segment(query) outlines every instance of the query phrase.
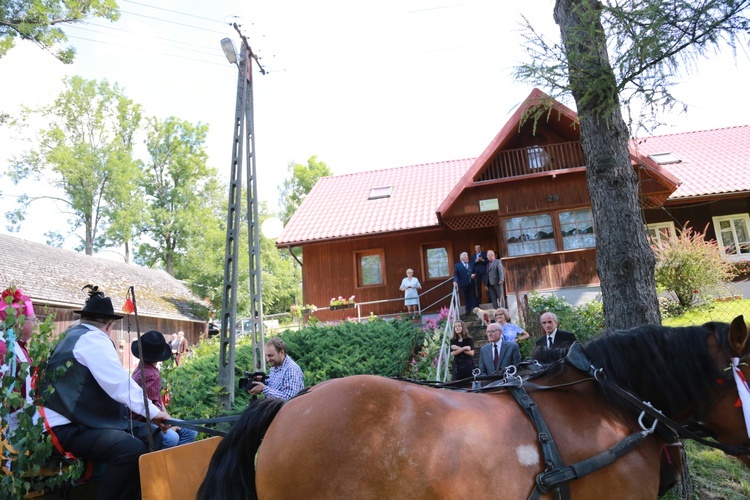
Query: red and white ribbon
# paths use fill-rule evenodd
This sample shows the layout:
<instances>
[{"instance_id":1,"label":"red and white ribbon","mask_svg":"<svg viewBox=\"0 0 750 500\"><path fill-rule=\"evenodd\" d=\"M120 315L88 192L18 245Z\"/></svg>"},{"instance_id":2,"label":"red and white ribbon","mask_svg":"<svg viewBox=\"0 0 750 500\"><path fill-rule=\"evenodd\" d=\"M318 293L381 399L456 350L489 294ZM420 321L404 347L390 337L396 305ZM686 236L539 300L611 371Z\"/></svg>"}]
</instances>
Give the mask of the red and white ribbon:
<instances>
[{"instance_id":1,"label":"red and white ribbon","mask_svg":"<svg viewBox=\"0 0 750 500\"><path fill-rule=\"evenodd\" d=\"M743 374L739 368L740 359L735 357L731 359L732 365L732 370L742 406L743 413L749 438L750 436L750 388Z\"/></svg>"}]
</instances>

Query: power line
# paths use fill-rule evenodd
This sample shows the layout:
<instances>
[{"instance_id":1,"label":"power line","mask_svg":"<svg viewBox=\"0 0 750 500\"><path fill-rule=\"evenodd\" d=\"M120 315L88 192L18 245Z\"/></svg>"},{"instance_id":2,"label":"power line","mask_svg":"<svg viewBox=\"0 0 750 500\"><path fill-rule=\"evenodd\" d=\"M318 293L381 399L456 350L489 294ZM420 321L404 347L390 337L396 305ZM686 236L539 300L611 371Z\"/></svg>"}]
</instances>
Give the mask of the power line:
<instances>
[{"instance_id":1,"label":"power line","mask_svg":"<svg viewBox=\"0 0 750 500\"><path fill-rule=\"evenodd\" d=\"M107 30L111 30L118 31L131 34L138 36L148 36L153 38L182 44L195 47L201 48L205 48L205 45L201 45L183 41L168 38L149 34L139 33L121 28L117 28L113 26L101 25L94 23L89 23L86 25L101 28ZM81 27L78 25L72 24L66 27ZM103 31L102 34L106 34Z\"/></svg>"},{"instance_id":2,"label":"power line","mask_svg":"<svg viewBox=\"0 0 750 500\"><path fill-rule=\"evenodd\" d=\"M119 47L147 52L151 54L158 54L166 56L209 64L226 67L226 64L215 63L204 59L197 59L156 51L149 49L137 47L131 45L127 45L110 42L106 42L73 35L68 35L68 38L72 38L106 45L110 45Z\"/></svg>"},{"instance_id":3,"label":"power line","mask_svg":"<svg viewBox=\"0 0 750 500\"><path fill-rule=\"evenodd\" d=\"M185 16L217 23L225 25L229 23L221 21L187 13L164 8L138 2L130 0L121 0L125 2L145 7L159 10L163 11L177 14Z\"/></svg>"},{"instance_id":4,"label":"power line","mask_svg":"<svg viewBox=\"0 0 750 500\"><path fill-rule=\"evenodd\" d=\"M159 21L172 24L191 28L210 32L222 35L226 35L226 32L224 32L187 24L169 20L157 17L121 10L119 11L122 13Z\"/></svg>"},{"instance_id":5,"label":"power line","mask_svg":"<svg viewBox=\"0 0 750 500\"><path fill-rule=\"evenodd\" d=\"M196 52L214 56L218 54L218 50L208 51L206 45L188 44L178 40L174 40L161 37L151 36L152 38L165 40L179 44L191 45L205 50L199 50L188 47L183 47L167 44L156 42L152 42L156 45L171 48L177 50L182 50ZM98 34L108 36L112 35L105 32L90 29L76 25L72 25L67 27ZM139 34L120 29L117 31L122 31L126 33L134 34L140 36ZM145 43L153 43L142 40ZM101 42L105 44L110 42Z\"/></svg>"}]
</instances>

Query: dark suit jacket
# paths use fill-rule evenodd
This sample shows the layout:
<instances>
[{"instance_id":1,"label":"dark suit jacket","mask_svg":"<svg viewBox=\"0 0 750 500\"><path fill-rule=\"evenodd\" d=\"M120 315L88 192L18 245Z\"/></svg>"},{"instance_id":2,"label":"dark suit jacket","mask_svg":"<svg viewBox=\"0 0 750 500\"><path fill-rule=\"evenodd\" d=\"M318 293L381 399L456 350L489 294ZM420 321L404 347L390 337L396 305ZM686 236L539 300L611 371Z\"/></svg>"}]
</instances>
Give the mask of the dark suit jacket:
<instances>
[{"instance_id":1,"label":"dark suit jacket","mask_svg":"<svg viewBox=\"0 0 750 500\"><path fill-rule=\"evenodd\" d=\"M487 270L487 266L488 262L486 252L481 252L481 256L483 260L477 262L477 254L473 253L470 257L469 263L473 266L474 272L477 274L486 274Z\"/></svg>"},{"instance_id":2,"label":"dark suit jacket","mask_svg":"<svg viewBox=\"0 0 750 500\"><path fill-rule=\"evenodd\" d=\"M498 352L500 360L498 371L501 374L507 366L519 364L522 360L518 345L514 342L502 341ZM479 363L480 375L487 375L495 373L493 351L493 343L487 343L480 348L480 358Z\"/></svg>"},{"instance_id":3,"label":"dark suit jacket","mask_svg":"<svg viewBox=\"0 0 750 500\"><path fill-rule=\"evenodd\" d=\"M554 348L563 348L570 347L571 344L576 341L576 337L573 333L565 331L558 329L555 335L555 339L553 345ZM538 347L547 348L547 335L545 334L536 341L536 346Z\"/></svg>"},{"instance_id":4,"label":"dark suit jacket","mask_svg":"<svg viewBox=\"0 0 750 500\"><path fill-rule=\"evenodd\" d=\"M471 262L468 263L468 271L464 268L463 262L460 261L454 265L454 277L453 281L457 283L459 287L463 287L471 285L471 275L475 273Z\"/></svg>"}]
</instances>

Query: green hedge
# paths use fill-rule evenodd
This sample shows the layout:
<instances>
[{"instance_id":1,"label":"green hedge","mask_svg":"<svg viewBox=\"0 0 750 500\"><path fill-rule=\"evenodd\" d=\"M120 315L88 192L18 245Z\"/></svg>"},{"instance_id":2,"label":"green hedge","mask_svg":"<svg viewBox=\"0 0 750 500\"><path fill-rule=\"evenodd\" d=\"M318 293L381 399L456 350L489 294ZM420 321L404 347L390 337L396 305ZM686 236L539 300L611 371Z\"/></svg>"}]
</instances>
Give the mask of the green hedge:
<instances>
[{"instance_id":1,"label":"green hedge","mask_svg":"<svg viewBox=\"0 0 750 500\"><path fill-rule=\"evenodd\" d=\"M280 335L287 345L288 354L299 364L305 376L305 385L310 386L329 379L359 374L375 374L385 376L398 376L405 373L412 358L422 344L424 333L409 321L375 319L367 323L358 323L347 321L335 325L313 326L297 331L287 331ZM171 401L168 410L173 417L187 419L207 418L219 415L218 404L219 389L218 382L219 344L217 337L197 345L179 368L168 362L162 370L165 388L169 391ZM252 370L252 346L249 338L245 337L237 340L235 352L235 380L243 376L245 370ZM235 400L232 413L238 413L245 407L250 395L235 388Z\"/></svg>"}]
</instances>

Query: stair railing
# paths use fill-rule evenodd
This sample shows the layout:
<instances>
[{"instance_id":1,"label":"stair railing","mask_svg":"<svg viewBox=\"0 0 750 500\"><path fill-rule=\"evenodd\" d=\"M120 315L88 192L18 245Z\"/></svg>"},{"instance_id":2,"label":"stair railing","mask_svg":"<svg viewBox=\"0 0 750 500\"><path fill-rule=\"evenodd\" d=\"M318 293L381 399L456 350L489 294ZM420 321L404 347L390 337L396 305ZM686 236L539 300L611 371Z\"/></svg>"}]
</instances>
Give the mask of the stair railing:
<instances>
[{"instance_id":1,"label":"stair railing","mask_svg":"<svg viewBox=\"0 0 750 500\"><path fill-rule=\"evenodd\" d=\"M452 335L454 322L460 317L460 304L458 290L455 286L451 295L451 300L448 315L444 329L443 336L439 353L436 374L436 380L440 382L449 381L450 353L450 338Z\"/></svg>"}]
</instances>

